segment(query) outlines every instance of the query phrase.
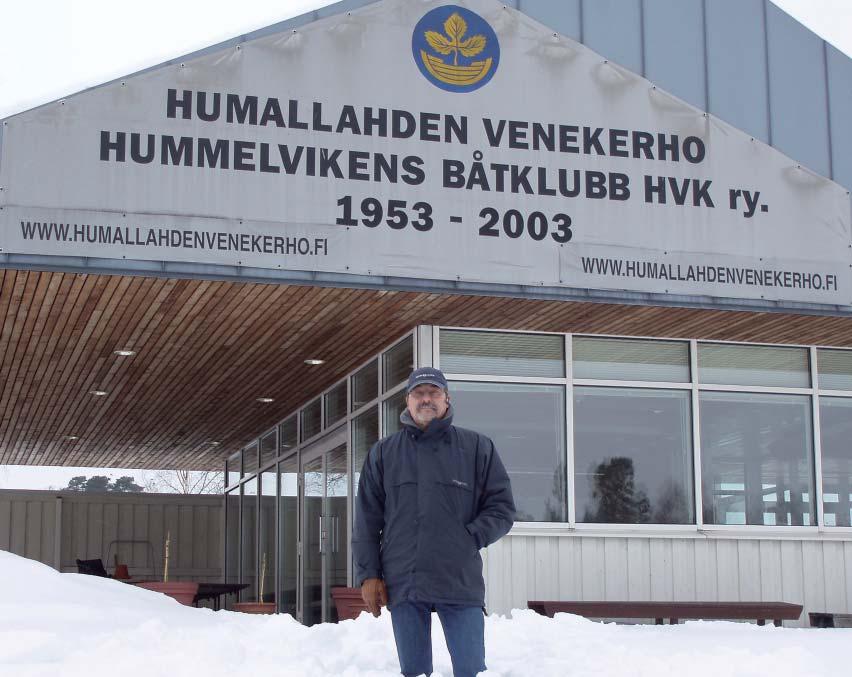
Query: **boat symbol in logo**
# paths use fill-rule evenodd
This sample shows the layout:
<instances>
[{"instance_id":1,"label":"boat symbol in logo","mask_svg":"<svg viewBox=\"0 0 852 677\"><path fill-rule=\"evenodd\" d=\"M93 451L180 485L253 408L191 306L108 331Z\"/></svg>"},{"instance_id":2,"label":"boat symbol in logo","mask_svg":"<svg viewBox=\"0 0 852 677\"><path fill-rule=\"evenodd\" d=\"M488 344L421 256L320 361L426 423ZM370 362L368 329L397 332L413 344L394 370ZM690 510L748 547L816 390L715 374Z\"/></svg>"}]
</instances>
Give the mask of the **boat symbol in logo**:
<instances>
[{"instance_id":1,"label":"boat symbol in logo","mask_svg":"<svg viewBox=\"0 0 852 677\"><path fill-rule=\"evenodd\" d=\"M493 76L499 64L500 49L497 37L490 25L481 17L475 13L459 6L447 5L432 10L423 16L416 26L412 38L412 51L415 62L423 75L433 84L442 89L452 92L470 92L486 84Z\"/></svg>"}]
</instances>

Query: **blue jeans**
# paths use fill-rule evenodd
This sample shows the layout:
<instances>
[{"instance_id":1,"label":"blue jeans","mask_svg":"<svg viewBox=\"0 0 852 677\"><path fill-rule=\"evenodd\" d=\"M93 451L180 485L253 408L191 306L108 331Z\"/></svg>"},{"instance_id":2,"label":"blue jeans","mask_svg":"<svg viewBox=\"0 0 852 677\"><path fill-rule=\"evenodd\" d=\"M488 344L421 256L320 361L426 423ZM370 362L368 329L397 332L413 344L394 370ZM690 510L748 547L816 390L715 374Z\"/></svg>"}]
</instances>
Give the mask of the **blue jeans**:
<instances>
[{"instance_id":1,"label":"blue jeans","mask_svg":"<svg viewBox=\"0 0 852 677\"><path fill-rule=\"evenodd\" d=\"M434 604L441 623L452 663L454 677L474 677L478 673L486 670L484 644L484 615L481 607L450 604ZM432 604L423 602L403 602L397 604L390 610L395 640L402 674L406 677L432 674L431 617Z\"/></svg>"}]
</instances>

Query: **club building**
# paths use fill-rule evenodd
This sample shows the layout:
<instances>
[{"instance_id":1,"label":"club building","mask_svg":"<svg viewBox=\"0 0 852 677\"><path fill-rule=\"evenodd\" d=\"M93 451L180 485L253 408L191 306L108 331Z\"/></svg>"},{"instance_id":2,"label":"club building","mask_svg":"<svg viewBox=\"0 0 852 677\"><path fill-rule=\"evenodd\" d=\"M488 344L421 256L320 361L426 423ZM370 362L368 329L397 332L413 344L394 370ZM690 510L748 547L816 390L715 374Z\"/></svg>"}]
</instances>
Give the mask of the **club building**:
<instances>
[{"instance_id":1,"label":"club building","mask_svg":"<svg viewBox=\"0 0 852 677\"><path fill-rule=\"evenodd\" d=\"M510 534L484 552L489 611L505 613L531 599L789 601L811 612L852 612L852 61L766 0L455 0L342 2L3 120L0 132L0 413L0 464L224 469L227 480L220 526L222 577L250 584L243 598L262 596L307 624L336 619L329 588L353 582L349 544L359 469L372 443L399 428L406 376L414 366L437 365L448 375L458 423L492 436L511 475L519 519Z\"/></svg>"}]
</instances>

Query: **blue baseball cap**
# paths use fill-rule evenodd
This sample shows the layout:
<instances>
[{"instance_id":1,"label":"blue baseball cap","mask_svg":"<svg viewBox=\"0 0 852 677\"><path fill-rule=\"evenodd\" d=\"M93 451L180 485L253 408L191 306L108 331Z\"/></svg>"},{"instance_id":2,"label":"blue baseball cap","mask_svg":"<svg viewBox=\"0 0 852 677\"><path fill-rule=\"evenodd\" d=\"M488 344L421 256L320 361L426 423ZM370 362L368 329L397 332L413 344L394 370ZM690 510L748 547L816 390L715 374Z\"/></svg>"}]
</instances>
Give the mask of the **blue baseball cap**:
<instances>
[{"instance_id":1,"label":"blue baseball cap","mask_svg":"<svg viewBox=\"0 0 852 677\"><path fill-rule=\"evenodd\" d=\"M430 384L446 390L448 387L447 381L444 375L439 369L432 367L424 367L413 370L408 380L407 392L411 392L416 387L423 384Z\"/></svg>"}]
</instances>

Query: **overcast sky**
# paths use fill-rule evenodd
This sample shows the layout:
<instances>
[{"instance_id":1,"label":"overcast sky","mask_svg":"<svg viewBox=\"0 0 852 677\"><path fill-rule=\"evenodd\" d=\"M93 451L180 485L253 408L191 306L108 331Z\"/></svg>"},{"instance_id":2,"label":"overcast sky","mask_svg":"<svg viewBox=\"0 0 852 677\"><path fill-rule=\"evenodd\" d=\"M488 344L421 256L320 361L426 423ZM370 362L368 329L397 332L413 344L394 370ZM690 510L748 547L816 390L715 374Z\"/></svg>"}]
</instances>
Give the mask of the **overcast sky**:
<instances>
[{"instance_id":1,"label":"overcast sky","mask_svg":"<svg viewBox=\"0 0 852 677\"><path fill-rule=\"evenodd\" d=\"M118 2L110 0L10 0L4 4L0 28L0 118L7 116L204 47L331 3L323 0L148 0L142 2ZM840 49L852 56L852 0L773 0L779 6Z\"/></svg>"},{"instance_id":2,"label":"overcast sky","mask_svg":"<svg viewBox=\"0 0 852 677\"><path fill-rule=\"evenodd\" d=\"M10 0L4 4L0 28L0 118L13 114L182 55L331 3L326 0L148 0L142 2L118 2L111 0ZM841 50L852 56L852 0L773 0L776 4ZM0 466L0 487L39 488L65 485L72 474L96 474L100 469L24 469Z\"/></svg>"}]
</instances>

